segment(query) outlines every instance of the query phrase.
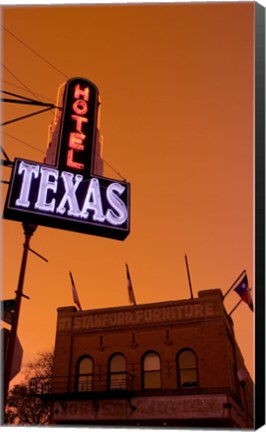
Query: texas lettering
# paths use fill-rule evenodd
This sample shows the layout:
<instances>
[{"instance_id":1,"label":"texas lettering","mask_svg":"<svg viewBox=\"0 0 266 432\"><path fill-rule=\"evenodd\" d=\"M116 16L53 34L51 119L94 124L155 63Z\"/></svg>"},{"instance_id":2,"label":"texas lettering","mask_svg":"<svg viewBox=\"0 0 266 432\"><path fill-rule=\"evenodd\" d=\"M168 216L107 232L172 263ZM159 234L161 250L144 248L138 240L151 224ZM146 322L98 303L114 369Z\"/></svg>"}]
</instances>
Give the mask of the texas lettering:
<instances>
[{"instance_id":1,"label":"texas lettering","mask_svg":"<svg viewBox=\"0 0 266 432\"><path fill-rule=\"evenodd\" d=\"M81 175L66 171L61 171L56 167L25 160L16 159L12 174L11 182L4 212L4 217L25 221L32 223L39 224L86 233L92 233L118 239L123 239L129 234L129 184L103 177L92 176L86 179Z\"/></svg>"}]
</instances>

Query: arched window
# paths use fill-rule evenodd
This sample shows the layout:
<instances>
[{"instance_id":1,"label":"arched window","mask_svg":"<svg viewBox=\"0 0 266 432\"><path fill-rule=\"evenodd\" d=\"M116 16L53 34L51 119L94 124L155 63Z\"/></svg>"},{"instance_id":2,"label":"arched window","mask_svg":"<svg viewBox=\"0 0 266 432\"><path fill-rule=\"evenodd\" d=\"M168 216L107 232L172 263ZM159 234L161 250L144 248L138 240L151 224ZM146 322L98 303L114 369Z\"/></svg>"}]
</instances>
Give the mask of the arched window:
<instances>
[{"instance_id":1,"label":"arched window","mask_svg":"<svg viewBox=\"0 0 266 432\"><path fill-rule=\"evenodd\" d=\"M126 365L126 361L125 357L121 354L115 354L110 358L109 365L109 389L126 389L127 387L127 380Z\"/></svg>"},{"instance_id":2,"label":"arched window","mask_svg":"<svg viewBox=\"0 0 266 432\"><path fill-rule=\"evenodd\" d=\"M190 349L184 349L178 353L177 358L178 383L179 387L193 387L198 386L198 375L197 358L195 352Z\"/></svg>"},{"instance_id":3,"label":"arched window","mask_svg":"<svg viewBox=\"0 0 266 432\"><path fill-rule=\"evenodd\" d=\"M79 359L77 365L77 391L81 392L84 391L92 391L93 377L93 361L90 357L86 356Z\"/></svg>"},{"instance_id":4,"label":"arched window","mask_svg":"<svg viewBox=\"0 0 266 432\"><path fill-rule=\"evenodd\" d=\"M161 388L161 361L159 355L155 352L150 352L146 354L145 354L143 358L142 368L143 374L143 385L144 389L152 389Z\"/></svg>"}]
</instances>

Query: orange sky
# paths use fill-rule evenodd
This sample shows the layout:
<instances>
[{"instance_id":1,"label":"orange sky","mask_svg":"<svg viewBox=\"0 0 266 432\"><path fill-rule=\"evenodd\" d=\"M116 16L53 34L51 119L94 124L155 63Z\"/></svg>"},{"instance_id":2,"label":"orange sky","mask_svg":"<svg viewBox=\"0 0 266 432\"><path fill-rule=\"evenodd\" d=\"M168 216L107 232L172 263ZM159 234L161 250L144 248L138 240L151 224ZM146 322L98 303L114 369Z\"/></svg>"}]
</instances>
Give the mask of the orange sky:
<instances>
[{"instance_id":1,"label":"orange sky","mask_svg":"<svg viewBox=\"0 0 266 432\"><path fill-rule=\"evenodd\" d=\"M81 76L94 82L101 92L101 132L104 138L103 159L131 183L131 233L124 242L38 226L30 246L49 260L48 264L29 254L24 290L31 300L23 299L19 324L19 337L24 349L24 362L30 361L40 350L54 346L57 307L74 305L68 271L72 271L83 309L128 305L125 262L128 261L137 303L143 303L190 298L184 255L188 256L194 296L202 289L220 288L224 294L244 268L247 272L254 298L253 204L254 98L253 3L236 3L215 4L122 5L2 7L2 24L7 29L2 31L3 48L2 89L55 103L58 88L67 78ZM10 159L18 157L42 162L45 154L49 124L54 117L49 112L3 127L2 144ZM20 222L2 220L2 243L3 299L13 298L17 285L22 253L23 233ZM233 314L235 332L249 371L253 377L253 315L246 304L242 304ZM3 114L4 121L35 110L5 103ZM224 301L228 313L240 299L233 291ZM104 175L108 177L119 178L105 163ZM9 179L12 170L3 167L2 179ZM49 61L50 65L23 45L21 41ZM7 185L2 184L2 202L6 199Z\"/></svg>"}]
</instances>

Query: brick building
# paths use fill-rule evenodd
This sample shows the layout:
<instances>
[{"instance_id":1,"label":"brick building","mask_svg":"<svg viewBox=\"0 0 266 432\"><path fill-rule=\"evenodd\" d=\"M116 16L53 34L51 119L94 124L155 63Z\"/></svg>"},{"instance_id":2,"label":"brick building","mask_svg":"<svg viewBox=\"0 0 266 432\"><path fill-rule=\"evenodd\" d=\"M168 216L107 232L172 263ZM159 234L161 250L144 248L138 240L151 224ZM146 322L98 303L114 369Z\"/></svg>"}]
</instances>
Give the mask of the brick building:
<instances>
[{"instance_id":1,"label":"brick building","mask_svg":"<svg viewBox=\"0 0 266 432\"><path fill-rule=\"evenodd\" d=\"M79 311L74 307L63 307L58 309L57 331L56 335L54 373L51 382L39 380L31 382L33 393L46 394L52 401L51 423L59 425L168 426L191 427L253 428L253 384L234 336L233 322L225 311L221 290L215 289L199 292L198 297L193 299L114 308Z\"/></svg>"}]
</instances>

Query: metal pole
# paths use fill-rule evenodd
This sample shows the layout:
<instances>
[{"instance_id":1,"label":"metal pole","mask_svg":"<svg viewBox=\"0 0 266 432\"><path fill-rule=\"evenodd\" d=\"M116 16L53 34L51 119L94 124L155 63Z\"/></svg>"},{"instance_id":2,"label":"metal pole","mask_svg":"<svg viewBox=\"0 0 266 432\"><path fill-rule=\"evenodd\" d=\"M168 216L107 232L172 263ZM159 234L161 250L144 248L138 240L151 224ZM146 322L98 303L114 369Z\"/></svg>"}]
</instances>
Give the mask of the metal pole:
<instances>
[{"instance_id":1,"label":"metal pole","mask_svg":"<svg viewBox=\"0 0 266 432\"><path fill-rule=\"evenodd\" d=\"M234 282L228 290L223 296L223 299L226 297L233 288L238 280L243 276L246 271L247 270L243 270L242 272Z\"/></svg>"},{"instance_id":2,"label":"metal pole","mask_svg":"<svg viewBox=\"0 0 266 432\"><path fill-rule=\"evenodd\" d=\"M29 248L30 239L38 226L30 224L22 223L25 237L25 242L23 246L24 247L17 289L16 294L16 298L15 307L12 324L10 334L6 359L4 366L4 411L7 401L8 391L11 378L12 367L14 356L14 352L17 335L17 331L20 311L21 301L23 294L23 287L25 275L27 259Z\"/></svg>"},{"instance_id":3,"label":"metal pole","mask_svg":"<svg viewBox=\"0 0 266 432\"><path fill-rule=\"evenodd\" d=\"M190 290L191 299L193 299L193 295L192 286L191 282L189 269L187 256L185 254L185 258L187 270L188 277Z\"/></svg>"},{"instance_id":4,"label":"metal pole","mask_svg":"<svg viewBox=\"0 0 266 432\"><path fill-rule=\"evenodd\" d=\"M242 298L235 306L228 315L229 316L233 315L232 314L241 303L242 302Z\"/></svg>"}]
</instances>

